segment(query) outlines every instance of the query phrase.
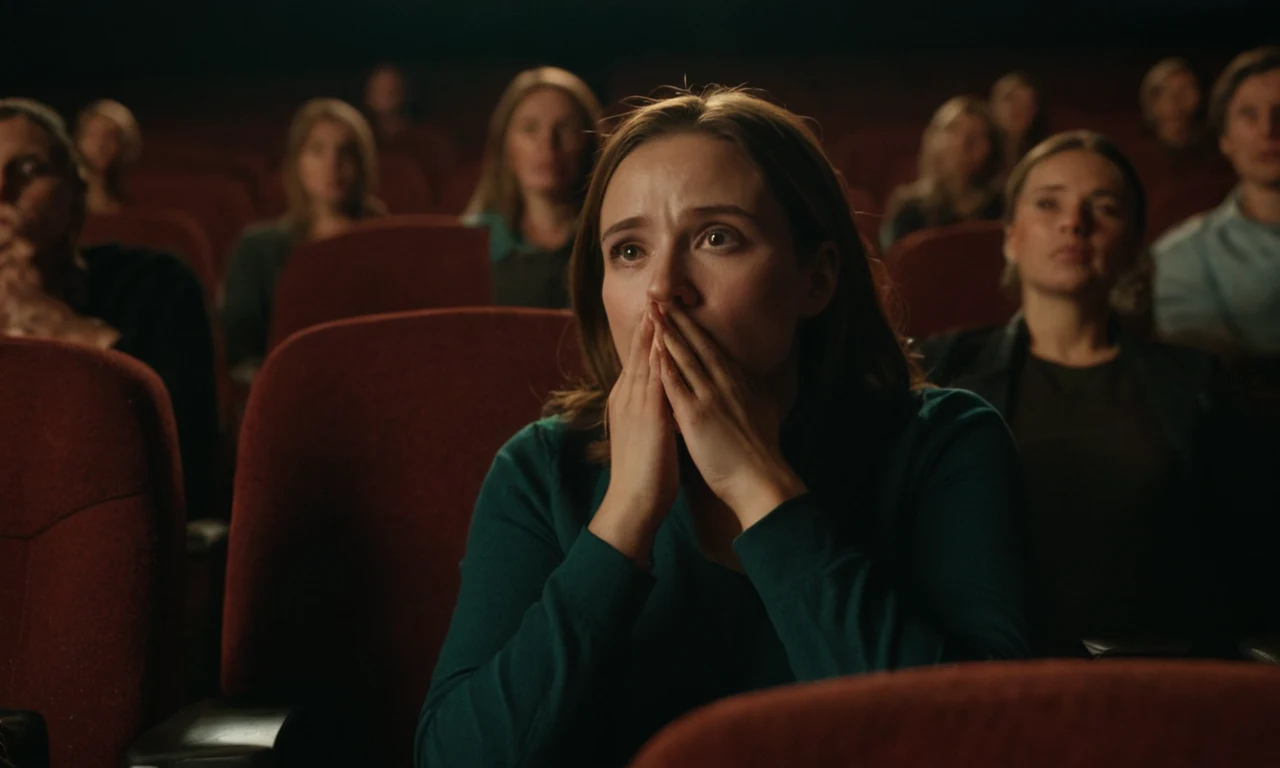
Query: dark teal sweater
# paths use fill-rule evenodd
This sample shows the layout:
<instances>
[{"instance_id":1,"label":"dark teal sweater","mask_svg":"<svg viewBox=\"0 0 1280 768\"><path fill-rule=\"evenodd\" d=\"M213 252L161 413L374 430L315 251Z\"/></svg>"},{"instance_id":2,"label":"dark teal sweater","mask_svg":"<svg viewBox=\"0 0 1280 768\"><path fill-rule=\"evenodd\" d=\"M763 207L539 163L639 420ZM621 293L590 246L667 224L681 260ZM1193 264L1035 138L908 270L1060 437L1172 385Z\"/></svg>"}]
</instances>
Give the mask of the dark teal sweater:
<instances>
[{"instance_id":1,"label":"dark teal sweater","mask_svg":"<svg viewBox=\"0 0 1280 768\"><path fill-rule=\"evenodd\" d=\"M1030 654L1022 521L1025 505L1013 442L998 413L970 393L929 389L915 396L893 439L876 448L877 468L845 467L824 451L826 471L796 465L812 492L783 504L733 543L745 573L725 569L702 556L683 491L658 532L651 571L644 571L584 527L608 488L608 469L583 460L584 437L551 418L528 426L499 451L478 499L462 569L460 596L418 727L416 757L419 766L621 765L660 727L694 707L731 694L794 682L958 660L1018 658Z\"/></svg>"}]
</instances>

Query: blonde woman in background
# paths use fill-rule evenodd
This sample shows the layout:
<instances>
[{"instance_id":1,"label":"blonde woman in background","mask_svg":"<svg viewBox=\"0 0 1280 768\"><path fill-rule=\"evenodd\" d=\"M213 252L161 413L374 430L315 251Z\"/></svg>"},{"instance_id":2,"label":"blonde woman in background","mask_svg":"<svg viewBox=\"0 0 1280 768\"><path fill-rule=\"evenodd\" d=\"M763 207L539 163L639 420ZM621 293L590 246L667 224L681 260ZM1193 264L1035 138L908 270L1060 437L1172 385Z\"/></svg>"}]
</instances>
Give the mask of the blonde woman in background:
<instances>
[{"instance_id":1,"label":"blonde woman in background","mask_svg":"<svg viewBox=\"0 0 1280 768\"><path fill-rule=\"evenodd\" d=\"M264 356L275 285L296 244L328 238L343 232L358 220L382 214L386 211L375 195L378 174L377 155L372 128L353 106L336 99L318 99L307 102L297 113L290 128L282 172L289 208L280 220L251 227L242 236L230 255L222 312L228 364L238 378L249 379Z\"/></svg>"},{"instance_id":2,"label":"blonde woman in background","mask_svg":"<svg viewBox=\"0 0 1280 768\"><path fill-rule=\"evenodd\" d=\"M885 250L910 232L972 220L995 220L1001 216L1003 206L997 185L1003 168L1002 151L1003 137L986 104L979 99L961 96L945 102L935 113L923 135L918 179L896 190L890 198L885 223L881 232L881 247Z\"/></svg>"},{"instance_id":3,"label":"blonde woman in background","mask_svg":"<svg viewBox=\"0 0 1280 768\"><path fill-rule=\"evenodd\" d=\"M491 118L479 183L463 217L467 224L489 228L494 304L559 308L568 306L566 270L573 243L573 235L594 156L599 145L598 130L602 109L587 83L566 70L543 66L520 73L505 90Z\"/></svg>"},{"instance_id":4,"label":"blonde woman in background","mask_svg":"<svg viewBox=\"0 0 1280 768\"><path fill-rule=\"evenodd\" d=\"M89 104L78 116L75 143L82 160L81 171L86 183L86 206L90 213L106 213L118 211L126 201L122 182L125 172L138 161L142 150L142 138L139 126L132 112L118 101L103 99Z\"/></svg>"},{"instance_id":5,"label":"blonde woman in background","mask_svg":"<svg viewBox=\"0 0 1280 768\"><path fill-rule=\"evenodd\" d=\"M1143 79L1140 90L1140 106L1144 121L1159 145L1164 149L1175 152L1187 150L1202 142L1206 137L1202 93L1199 80L1187 61L1181 58L1166 58L1152 67Z\"/></svg>"}]
</instances>

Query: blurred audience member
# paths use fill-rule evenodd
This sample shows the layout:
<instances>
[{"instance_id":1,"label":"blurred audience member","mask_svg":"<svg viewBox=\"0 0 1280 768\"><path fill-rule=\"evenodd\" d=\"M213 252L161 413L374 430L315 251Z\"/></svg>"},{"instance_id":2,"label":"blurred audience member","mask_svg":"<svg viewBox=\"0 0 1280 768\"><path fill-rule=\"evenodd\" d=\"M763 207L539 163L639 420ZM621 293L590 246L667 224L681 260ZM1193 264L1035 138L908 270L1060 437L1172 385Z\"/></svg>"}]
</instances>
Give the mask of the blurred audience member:
<instances>
[{"instance_id":1,"label":"blurred audience member","mask_svg":"<svg viewBox=\"0 0 1280 768\"><path fill-rule=\"evenodd\" d=\"M379 145L385 149L396 144L403 139L413 124L410 114L411 85L408 76L395 64L385 63L375 67L367 80L364 99L366 110Z\"/></svg>"},{"instance_id":2,"label":"blurred audience member","mask_svg":"<svg viewBox=\"0 0 1280 768\"><path fill-rule=\"evenodd\" d=\"M230 256L222 312L227 361L235 378L248 381L265 355L275 285L294 247L299 243L327 238L342 233L358 220L385 212L375 195L378 169L374 137L369 124L353 106L335 99L316 99L304 104L295 117L289 131L282 172L289 206L281 220L254 226L244 233Z\"/></svg>"},{"instance_id":3,"label":"blurred audience member","mask_svg":"<svg viewBox=\"0 0 1280 768\"><path fill-rule=\"evenodd\" d=\"M1028 150L1048 136L1047 115L1039 92L1026 73L1014 72L1001 77L992 87L990 105L992 116L1000 130L1003 138L1001 145L1004 173L1010 171Z\"/></svg>"},{"instance_id":4,"label":"blurred audience member","mask_svg":"<svg viewBox=\"0 0 1280 768\"><path fill-rule=\"evenodd\" d=\"M1160 239L1154 247L1156 271L1155 292L1155 317L1158 330L1167 339L1217 350L1262 354L1280 354L1280 48L1270 47L1245 52L1232 61L1215 83L1210 100L1210 119L1218 135L1220 149L1233 166L1240 183L1219 208L1185 222Z\"/></svg>"},{"instance_id":5,"label":"blurred audience member","mask_svg":"<svg viewBox=\"0 0 1280 768\"><path fill-rule=\"evenodd\" d=\"M567 266L576 222L599 141L598 131L602 109L591 89L578 76L553 66L523 71L507 86L491 118L478 186L463 215L470 225L489 227L494 304L558 308L568 307Z\"/></svg>"},{"instance_id":6,"label":"blurred audience member","mask_svg":"<svg viewBox=\"0 0 1280 768\"><path fill-rule=\"evenodd\" d=\"M960 333L929 340L921 346L933 382L976 391L1003 413L1018 443L1031 501L1035 561L1046 596L1049 650L1057 656L1083 653L1082 639L1174 640L1205 649L1222 649L1222 619L1216 612L1213 550L1204 534L1223 517L1210 483L1202 481L1215 444L1207 432L1219 422L1206 403L1213 365L1201 352L1145 342L1127 329L1114 307L1132 301L1119 294L1127 274L1140 269L1146 210L1144 190L1131 163L1110 141L1092 132L1059 133L1031 150L1011 173L1006 194L1006 285L1021 294L1022 310L1006 327Z\"/></svg>"},{"instance_id":7,"label":"blurred audience member","mask_svg":"<svg viewBox=\"0 0 1280 768\"><path fill-rule=\"evenodd\" d=\"M168 391L176 419L189 515L196 518L209 512L217 422L212 338L202 287L188 267L172 256L112 244L81 248L77 242L86 211L86 187L78 168L80 161L62 120L48 106L22 99L0 99L0 281L0 335L55 339L102 349L113 349L141 360L159 375Z\"/></svg>"},{"instance_id":8,"label":"blurred audience member","mask_svg":"<svg viewBox=\"0 0 1280 768\"><path fill-rule=\"evenodd\" d=\"M886 252L895 242L911 232L965 221L999 219L1002 205L997 183L1003 166L1002 154L1003 138L985 103L972 97L955 97L942 105L934 115L923 136L919 164L919 179L894 191L887 206L886 220L881 232L881 248Z\"/></svg>"},{"instance_id":9,"label":"blurred audience member","mask_svg":"<svg viewBox=\"0 0 1280 768\"><path fill-rule=\"evenodd\" d=\"M105 99L91 103L79 115L75 140L82 162L82 173L87 184L86 202L90 213L104 213L118 211L125 202L123 179L125 171L140 158L142 147L142 136L137 122L131 111L120 102Z\"/></svg>"},{"instance_id":10,"label":"blurred audience member","mask_svg":"<svg viewBox=\"0 0 1280 768\"><path fill-rule=\"evenodd\" d=\"M1159 145L1167 151L1176 153L1193 149L1208 136L1203 120L1201 87L1197 76L1184 58L1166 58L1152 67L1143 79L1140 89L1140 107L1144 121Z\"/></svg>"}]
</instances>

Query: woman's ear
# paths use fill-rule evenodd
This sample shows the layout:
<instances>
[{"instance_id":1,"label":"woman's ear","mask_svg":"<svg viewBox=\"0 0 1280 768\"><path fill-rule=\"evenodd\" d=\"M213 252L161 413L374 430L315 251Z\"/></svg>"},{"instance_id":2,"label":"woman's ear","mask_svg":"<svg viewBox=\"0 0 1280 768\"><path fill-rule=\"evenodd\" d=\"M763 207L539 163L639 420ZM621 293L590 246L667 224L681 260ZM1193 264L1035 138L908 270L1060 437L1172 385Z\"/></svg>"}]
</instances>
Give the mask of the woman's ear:
<instances>
[{"instance_id":1,"label":"woman's ear","mask_svg":"<svg viewBox=\"0 0 1280 768\"><path fill-rule=\"evenodd\" d=\"M839 249L833 242L827 241L820 246L806 272L807 278L800 304L802 317L811 318L821 313L830 302L835 293L840 271Z\"/></svg>"}]
</instances>

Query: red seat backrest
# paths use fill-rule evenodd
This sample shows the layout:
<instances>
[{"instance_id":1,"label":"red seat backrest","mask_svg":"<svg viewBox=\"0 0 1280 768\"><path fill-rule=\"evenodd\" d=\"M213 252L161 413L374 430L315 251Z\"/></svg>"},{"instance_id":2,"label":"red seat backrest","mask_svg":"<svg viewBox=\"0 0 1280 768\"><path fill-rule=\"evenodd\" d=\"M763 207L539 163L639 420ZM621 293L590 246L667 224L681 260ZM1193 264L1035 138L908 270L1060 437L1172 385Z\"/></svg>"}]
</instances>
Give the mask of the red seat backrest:
<instances>
[{"instance_id":1,"label":"red seat backrest","mask_svg":"<svg viewBox=\"0 0 1280 768\"><path fill-rule=\"evenodd\" d=\"M379 180L378 196L392 214L416 214L429 212L433 207L434 198L426 175L420 162L414 158L403 154L389 153L384 152L379 157Z\"/></svg>"},{"instance_id":2,"label":"red seat backrest","mask_svg":"<svg viewBox=\"0 0 1280 768\"><path fill-rule=\"evenodd\" d=\"M1003 225L999 222L968 222L913 233L894 244L885 258L885 263L896 292L905 306L906 331L911 337L924 338L938 333L998 325L1008 320L1016 310L1017 302L1003 293L999 285L1005 262L1003 255Z\"/></svg>"},{"instance_id":3,"label":"red seat backrest","mask_svg":"<svg viewBox=\"0 0 1280 768\"><path fill-rule=\"evenodd\" d=\"M501 308L472 308L395 314L330 323L296 335L270 356L255 380L243 426L229 548L223 650L223 687L228 695L299 703L325 698L389 717L377 743L391 752L368 765L411 765L412 733L455 602L461 557L476 495L497 450L519 429L537 417L547 394L581 369L572 317L565 311Z\"/></svg>"},{"instance_id":4,"label":"red seat backrest","mask_svg":"<svg viewBox=\"0 0 1280 768\"><path fill-rule=\"evenodd\" d=\"M86 217L80 240L85 246L115 241L126 245L160 250L177 256L190 266L200 280L211 303L218 286L217 269L212 246L208 235L193 217L180 211L149 209L130 207L113 213L91 214Z\"/></svg>"},{"instance_id":5,"label":"red seat backrest","mask_svg":"<svg viewBox=\"0 0 1280 768\"><path fill-rule=\"evenodd\" d=\"M273 178L272 161L263 151L192 141L156 139L148 137L141 163L141 167L159 170L183 170L219 173L242 181L250 189L256 204L261 205L263 189Z\"/></svg>"},{"instance_id":6,"label":"red seat backrest","mask_svg":"<svg viewBox=\"0 0 1280 768\"><path fill-rule=\"evenodd\" d=\"M453 170L440 196L439 210L445 213L456 214L462 213L471 199L479 182L481 167L479 161L459 166Z\"/></svg>"},{"instance_id":7,"label":"red seat backrest","mask_svg":"<svg viewBox=\"0 0 1280 768\"><path fill-rule=\"evenodd\" d=\"M277 283L268 348L273 348L293 333L323 322L381 313L447 307L487 305L492 302L489 269L487 229L461 226L454 217L437 215L383 217L362 222L341 235L297 247Z\"/></svg>"},{"instance_id":8,"label":"red seat backrest","mask_svg":"<svg viewBox=\"0 0 1280 768\"><path fill-rule=\"evenodd\" d=\"M1182 177L1150 191L1147 232L1147 242L1153 243L1169 230L1191 217L1218 207L1222 204L1237 182L1236 176L1219 173L1202 173Z\"/></svg>"},{"instance_id":9,"label":"red seat backrest","mask_svg":"<svg viewBox=\"0 0 1280 768\"><path fill-rule=\"evenodd\" d=\"M48 341L0 339L0 553L0 702L3 706L38 710L47 719L53 765L117 768L130 741L180 704L183 603L183 510L175 427L169 399L159 378L142 364L124 356Z\"/></svg>"},{"instance_id":10,"label":"red seat backrest","mask_svg":"<svg viewBox=\"0 0 1280 768\"><path fill-rule=\"evenodd\" d=\"M125 180L130 201L146 207L177 210L187 213L197 220L209 236L220 278L224 268L229 249L242 230L256 218L257 211L253 194L247 184L240 180L214 171L136 169Z\"/></svg>"},{"instance_id":11,"label":"red seat backrest","mask_svg":"<svg viewBox=\"0 0 1280 768\"><path fill-rule=\"evenodd\" d=\"M1026 765L1044 768L1177 768L1270 765L1280 753L1280 671L1272 666L1191 661L1117 660L1101 662L1062 660L1056 661L979 663L853 677L750 694L718 702L676 721L643 748L631 768L676 768L806 766L876 768L1019 768Z\"/></svg>"}]
</instances>

